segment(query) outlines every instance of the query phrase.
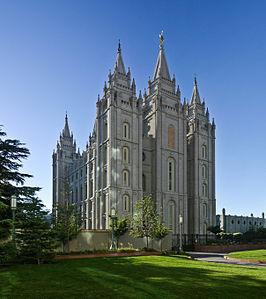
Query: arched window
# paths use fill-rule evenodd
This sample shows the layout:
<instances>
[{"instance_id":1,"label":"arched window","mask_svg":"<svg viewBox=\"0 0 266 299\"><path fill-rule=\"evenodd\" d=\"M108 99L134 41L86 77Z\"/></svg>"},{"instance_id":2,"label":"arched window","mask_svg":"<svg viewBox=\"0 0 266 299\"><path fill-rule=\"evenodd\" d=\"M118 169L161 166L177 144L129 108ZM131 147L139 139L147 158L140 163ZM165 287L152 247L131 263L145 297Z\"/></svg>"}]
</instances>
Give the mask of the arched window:
<instances>
[{"instance_id":1,"label":"arched window","mask_svg":"<svg viewBox=\"0 0 266 299\"><path fill-rule=\"evenodd\" d=\"M129 186L130 183L129 178L129 171L127 170L123 170L122 174L122 178L123 186Z\"/></svg>"},{"instance_id":2,"label":"arched window","mask_svg":"<svg viewBox=\"0 0 266 299\"><path fill-rule=\"evenodd\" d=\"M202 176L205 180L207 177L207 169L206 165L202 165Z\"/></svg>"},{"instance_id":3,"label":"arched window","mask_svg":"<svg viewBox=\"0 0 266 299\"><path fill-rule=\"evenodd\" d=\"M207 204L204 203L203 206L203 217L206 218L207 218Z\"/></svg>"},{"instance_id":4,"label":"arched window","mask_svg":"<svg viewBox=\"0 0 266 299\"><path fill-rule=\"evenodd\" d=\"M169 158L168 161L168 191L174 191L175 189L175 165L174 161L175 162L173 158Z\"/></svg>"},{"instance_id":5,"label":"arched window","mask_svg":"<svg viewBox=\"0 0 266 299\"><path fill-rule=\"evenodd\" d=\"M174 127L173 125L169 125L168 128L168 148L172 148L173 149L175 145Z\"/></svg>"},{"instance_id":6,"label":"arched window","mask_svg":"<svg viewBox=\"0 0 266 299\"><path fill-rule=\"evenodd\" d=\"M169 201L168 206L168 226L169 230L174 230L175 228L175 203L173 201Z\"/></svg>"},{"instance_id":7,"label":"arched window","mask_svg":"<svg viewBox=\"0 0 266 299\"><path fill-rule=\"evenodd\" d=\"M103 140L104 142L107 138L108 130L107 119L105 118L103 122Z\"/></svg>"},{"instance_id":8,"label":"arched window","mask_svg":"<svg viewBox=\"0 0 266 299\"><path fill-rule=\"evenodd\" d=\"M123 196L123 211L128 212L130 211L130 199L128 195L126 194L124 195Z\"/></svg>"},{"instance_id":9,"label":"arched window","mask_svg":"<svg viewBox=\"0 0 266 299\"><path fill-rule=\"evenodd\" d=\"M142 184L143 190L145 193L146 189L146 178L145 174L142 174Z\"/></svg>"},{"instance_id":10,"label":"arched window","mask_svg":"<svg viewBox=\"0 0 266 299\"><path fill-rule=\"evenodd\" d=\"M206 145L203 145L202 148L202 158L207 159L207 149Z\"/></svg>"},{"instance_id":11,"label":"arched window","mask_svg":"<svg viewBox=\"0 0 266 299\"><path fill-rule=\"evenodd\" d=\"M129 163L129 151L128 147L123 147L123 163Z\"/></svg>"},{"instance_id":12,"label":"arched window","mask_svg":"<svg viewBox=\"0 0 266 299\"><path fill-rule=\"evenodd\" d=\"M207 186L204 182L202 185L202 196L208 197L207 196Z\"/></svg>"},{"instance_id":13,"label":"arched window","mask_svg":"<svg viewBox=\"0 0 266 299\"><path fill-rule=\"evenodd\" d=\"M124 122L123 125L123 133L122 134L123 138L129 139L130 136L129 131L129 124L126 122Z\"/></svg>"}]
</instances>

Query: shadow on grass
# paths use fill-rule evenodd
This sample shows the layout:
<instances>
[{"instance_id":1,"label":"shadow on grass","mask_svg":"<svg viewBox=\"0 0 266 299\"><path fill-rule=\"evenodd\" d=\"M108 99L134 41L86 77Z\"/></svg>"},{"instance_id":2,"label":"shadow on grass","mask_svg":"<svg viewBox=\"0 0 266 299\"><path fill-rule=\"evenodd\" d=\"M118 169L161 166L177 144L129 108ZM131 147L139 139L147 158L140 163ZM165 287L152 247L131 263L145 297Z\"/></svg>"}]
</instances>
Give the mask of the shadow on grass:
<instances>
[{"instance_id":1,"label":"shadow on grass","mask_svg":"<svg viewBox=\"0 0 266 299\"><path fill-rule=\"evenodd\" d=\"M182 258L175 258L167 256L151 256L153 257L115 258L101 258L78 260L65 260L53 265L44 265L40 266L30 265L11 267L8 271L16 278L10 288L6 288L5 293L0 293L8 298L19 298L27 296L32 298L152 298L266 298L266 269L236 267L225 265L207 264ZM0 281L3 277L2 274L7 272L0 273Z\"/></svg>"}]
</instances>

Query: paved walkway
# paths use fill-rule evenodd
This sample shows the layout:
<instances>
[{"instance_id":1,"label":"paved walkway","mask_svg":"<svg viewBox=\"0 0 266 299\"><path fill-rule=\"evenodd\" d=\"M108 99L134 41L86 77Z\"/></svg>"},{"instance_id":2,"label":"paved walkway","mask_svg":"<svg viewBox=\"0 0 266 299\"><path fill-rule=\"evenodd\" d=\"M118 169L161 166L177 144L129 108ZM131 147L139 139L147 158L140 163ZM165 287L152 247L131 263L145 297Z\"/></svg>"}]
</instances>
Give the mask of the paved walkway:
<instances>
[{"instance_id":1,"label":"paved walkway","mask_svg":"<svg viewBox=\"0 0 266 299\"><path fill-rule=\"evenodd\" d=\"M187 252L193 259L201 261L218 263L229 264L243 266L259 267L263 267L266 268L266 264L258 264L249 262L239 261L234 261L225 259L224 256L227 254L225 253L220 253L200 252Z\"/></svg>"}]
</instances>

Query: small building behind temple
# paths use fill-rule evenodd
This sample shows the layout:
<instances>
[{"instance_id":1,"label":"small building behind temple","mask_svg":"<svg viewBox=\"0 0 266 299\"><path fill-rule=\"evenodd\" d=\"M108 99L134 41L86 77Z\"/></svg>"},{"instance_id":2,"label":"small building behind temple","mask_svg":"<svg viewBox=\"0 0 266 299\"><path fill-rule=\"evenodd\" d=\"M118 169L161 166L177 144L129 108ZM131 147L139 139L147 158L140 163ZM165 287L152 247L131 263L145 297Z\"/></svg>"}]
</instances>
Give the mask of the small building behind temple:
<instances>
[{"instance_id":1,"label":"small building behind temple","mask_svg":"<svg viewBox=\"0 0 266 299\"><path fill-rule=\"evenodd\" d=\"M251 229L257 230L260 227L266 228L266 224L264 212L262 213L262 217L254 217L252 213L251 212L251 216L244 216L230 215L226 215L226 212L224 208L222 211L222 215L216 215L216 218L217 224L223 232L230 233L235 233L239 232L243 233L246 232Z\"/></svg>"}]
</instances>

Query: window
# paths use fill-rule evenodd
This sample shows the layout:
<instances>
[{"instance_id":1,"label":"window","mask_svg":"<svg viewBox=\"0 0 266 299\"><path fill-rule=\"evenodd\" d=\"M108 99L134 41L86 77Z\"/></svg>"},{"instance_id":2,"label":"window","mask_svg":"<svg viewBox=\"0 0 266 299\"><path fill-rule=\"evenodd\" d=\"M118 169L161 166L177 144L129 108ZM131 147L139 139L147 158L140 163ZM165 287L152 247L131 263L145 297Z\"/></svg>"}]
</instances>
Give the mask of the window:
<instances>
[{"instance_id":1,"label":"window","mask_svg":"<svg viewBox=\"0 0 266 299\"><path fill-rule=\"evenodd\" d=\"M207 150L206 145L203 145L202 148L202 158L206 159L207 157Z\"/></svg>"},{"instance_id":2,"label":"window","mask_svg":"<svg viewBox=\"0 0 266 299\"><path fill-rule=\"evenodd\" d=\"M93 195L93 180L90 180L89 185L89 197L91 198Z\"/></svg>"},{"instance_id":3,"label":"window","mask_svg":"<svg viewBox=\"0 0 266 299\"><path fill-rule=\"evenodd\" d=\"M143 191L146 191L146 177L143 173L142 175L142 185Z\"/></svg>"},{"instance_id":4,"label":"window","mask_svg":"<svg viewBox=\"0 0 266 299\"><path fill-rule=\"evenodd\" d=\"M103 164L106 165L107 163L107 148L106 144L103 148Z\"/></svg>"},{"instance_id":5,"label":"window","mask_svg":"<svg viewBox=\"0 0 266 299\"><path fill-rule=\"evenodd\" d=\"M168 226L169 230L174 230L175 224L174 226L175 222L175 203L172 201L171 200L168 204Z\"/></svg>"},{"instance_id":6,"label":"window","mask_svg":"<svg viewBox=\"0 0 266 299\"><path fill-rule=\"evenodd\" d=\"M202 196L208 197L207 196L207 186L204 182L202 185Z\"/></svg>"},{"instance_id":7,"label":"window","mask_svg":"<svg viewBox=\"0 0 266 299\"><path fill-rule=\"evenodd\" d=\"M233 223L231 224L234 224L234 220L230 221Z\"/></svg>"},{"instance_id":8,"label":"window","mask_svg":"<svg viewBox=\"0 0 266 299\"><path fill-rule=\"evenodd\" d=\"M168 128L168 148L172 148L173 149L175 145L174 127L173 125L169 125Z\"/></svg>"},{"instance_id":9,"label":"window","mask_svg":"<svg viewBox=\"0 0 266 299\"><path fill-rule=\"evenodd\" d=\"M207 204L204 203L203 206L203 217L207 218Z\"/></svg>"},{"instance_id":10,"label":"window","mask_svg":"<svg viewBox=\"0 0 266 299\"><path fill-rule=\"evenodd\" d=\"M123 163L129 163L129 151L128 147L123 147Z\"/></svg>"},{"instance_id":11,"label":"window","mask_svg":"<svg viewBox=\"0 0 266 299\"><path fill-rule=\"evenodd\" d=\"M123 125L123 137L127 139L129 139L130 135L129 137L129 124L126 122L124 122Z\"/></svg>"},{"instance_id":12,"label":"window","mask_svg":"<svg viewBox=\"0 0 266 299\"><path fill-rule=\"evenodd\" d=\"M105 188L107 185L107 169L104 169L103 174L103 187Z\"/></svg>"},{"instance_id":13,"label":"window","mask_svg":"<svg viewBox=\"0 0 266 299\"><path fill-rule=\"evenodd\" d=\"M175 167L174 160L173 158L169 158L168 161L168 191L174 191L175 187Z\"/></svg>"},{"instance_id":14,"label":"window","mask_svg":"<svg viewBox=\"0 0 266 299\"><path fill-rule=\"evenodd\" d=\"M129 186L129 182L130 184L129 179L129 171L127 170L123 170L122 174L123 186Z\"/></svg>"},{"instance_id":15,"label":"window","mask_svg":"<svg viewBox=\"0 0 266 299\"><path fill-rule=\"evenodd\" d=\"M123 209L125 212L129 212L130 210L130 200L128 195L124 195L123 198Z\"/></svg>"},{"instance_id":16,"label":"window","mask_svg":"<svg viewBox=\"0 0 266 299\"><path fill-rule=\"evenodd\" d=\"M202 176L205 180L207 177L207 169L206 165L202 165Z\"/></svg>"},{"instance_id":17,"label":"window","mask_svg":"<svg viewBox=\"0 0 266 299\"><path fill-rule=\"evenodd\" d=\"M103 140L104 142L107 138L108 127L107 126L107 119L104 119L103 124Z\"/></svg>"}]
</instances>

